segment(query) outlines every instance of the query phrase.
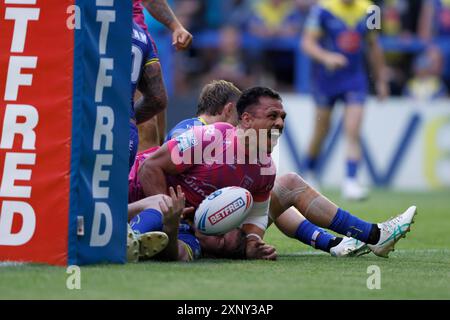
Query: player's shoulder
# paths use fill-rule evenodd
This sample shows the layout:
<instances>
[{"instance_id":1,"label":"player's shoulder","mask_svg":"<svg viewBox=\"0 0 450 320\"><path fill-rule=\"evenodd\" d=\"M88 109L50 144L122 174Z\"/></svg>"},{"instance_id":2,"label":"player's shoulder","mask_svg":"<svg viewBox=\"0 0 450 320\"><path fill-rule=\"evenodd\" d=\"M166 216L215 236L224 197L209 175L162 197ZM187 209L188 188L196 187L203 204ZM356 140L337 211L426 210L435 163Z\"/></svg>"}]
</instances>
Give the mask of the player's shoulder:
<instances>
[{"instance_id":1,"label":"player's shoulder","mask_svg":"<svg viewBox=\"0 0 450 320\"><path fill-rule=\"evenodd\" d=\"M195 118L191 118L185 119L179 122L174 128L182 128L189 129L194 126L200 126L204 124L196 117Z\"/></svg>"},{"instance_id":2,"label":"player's shoulder","mask_svg":"<svg viewBox=\"0 0 450 320\"><path fill-rule=\"evenodd\" d=\"M204 124L197 118L188 118L190 119L185 119L176 124L169 132L167 136L165 141L175 138L188 130L189 130L196 126L201 126Z\"/></svg>"},{"instance_id":3,"label":"player's shoulder","mask_svg":"<svg viewBox=\"0 0 450 320\"><path fill-rule=\"evenodd\" d=\"M232 125L226 122L217 122L209 125L205 125L203 128L204 131L213 131L211 130L218 131L224 133L231 130L235 130L235 127Z\"/></svg>"},{"instance_id":4,"label":"player's shoulder","mask_svg":"<svg viewBox=\"0 0 450 320\"><path fill-rule=\"evenodd\" d=\"M231 124L226 122L218 122L211 124L211 125L218 129L232 129L236 128Z\"/></svg>"}]
</instances>

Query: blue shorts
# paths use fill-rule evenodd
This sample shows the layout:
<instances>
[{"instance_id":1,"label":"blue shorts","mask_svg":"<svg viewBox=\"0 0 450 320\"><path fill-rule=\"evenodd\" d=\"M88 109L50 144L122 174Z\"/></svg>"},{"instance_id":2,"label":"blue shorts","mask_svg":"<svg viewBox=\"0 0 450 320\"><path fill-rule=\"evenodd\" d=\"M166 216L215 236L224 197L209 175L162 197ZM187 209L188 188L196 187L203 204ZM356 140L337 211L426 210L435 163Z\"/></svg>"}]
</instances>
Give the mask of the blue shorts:
<instances>
[{"instance_id":1,"label":"blue shorts","mask_svg":"<svg viewBox=\"0 0 450 320\"><path fill-rule=\"evenodd\" d=\"M181 240L186 246L190 259L191 260L192 260L200 258L201 254L201 249L200 244L198 239L196 238L194 229L185 221L181 220L180 223L178 236L178 240Z\"/></svg>"},{"instance_id":2,"label":"blue shorts","mask_svg":"<svg viewBox=\"0 0 450 320\"><path fill-rule=\"evenodd\" d=\"M335 95L330 95L324 94L320 92L313 92L313 98L317 106L323 108L333 108L336 102L340 101L344 102L346 106L351 105L359 105L363 106L365 102L367 94L365 91L347 91L347 92Z\"/></svg>"},{"instance_id":3,"label":"blue shorts","mask_svg":"<svg viewBox=\"0 0 450 320\"><path fill-rule=\"evenodd\" d=\"M131 122L130 122L129 143L129 172L134 164L138 149L139 138L138 134L138 130L135 124Z\"/></svg>"}]
</instances>

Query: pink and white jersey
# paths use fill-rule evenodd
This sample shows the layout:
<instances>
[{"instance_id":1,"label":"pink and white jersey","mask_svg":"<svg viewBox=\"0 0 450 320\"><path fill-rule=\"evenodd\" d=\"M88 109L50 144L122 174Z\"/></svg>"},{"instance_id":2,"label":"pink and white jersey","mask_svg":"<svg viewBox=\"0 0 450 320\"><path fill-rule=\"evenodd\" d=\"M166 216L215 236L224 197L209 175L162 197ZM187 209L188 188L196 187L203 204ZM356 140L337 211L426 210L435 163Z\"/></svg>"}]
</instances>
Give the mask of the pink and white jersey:
<instances>
[{"instance_id":1,"label":"pink and white jersey","mask_svg":"<svg viewBox=\"0 0 450 320\"><path fill-rule=\"evenodd\" d=\"M263 165L260 160L251 162L247 161L241 157L246 158L244 147L238 144L237 129L228 123L216 123L211 125L194 127L175 138L167 142L171 154L172 160L180 174L166 176L168 186L176 187L177 185L181 186L186 196L186 205L197 208L204 198L218 189L231 186L240 186L250 191L255 202L262 202L268 200L275 181L275 167L270 155L266 155Z\"/></svg>"},{"instance_id":2,"label":"pink and white jersey","mask_svg":"<svg viewBox=\"0 0 450 320\"><path fill-rule=\"evenodd\" d=\"M143 11L143 7L141 1L142 0L133 0L133 19L143 30L147 32L148 30L147 26L145 23L145 19Z\"/></svg>"}]
</instances>

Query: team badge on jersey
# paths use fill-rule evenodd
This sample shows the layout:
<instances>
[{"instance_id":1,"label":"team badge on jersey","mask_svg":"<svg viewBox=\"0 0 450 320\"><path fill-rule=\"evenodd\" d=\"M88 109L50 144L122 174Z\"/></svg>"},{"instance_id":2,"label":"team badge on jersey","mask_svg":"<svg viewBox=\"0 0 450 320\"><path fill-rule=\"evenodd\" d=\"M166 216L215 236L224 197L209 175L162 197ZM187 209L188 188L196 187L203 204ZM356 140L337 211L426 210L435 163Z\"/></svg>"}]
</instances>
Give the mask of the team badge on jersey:
<instances>
[{"instance_id":1,"label":"team badge on jersey","mask_svg":"<svg viewBox=\"0 0 450 320\"><path fill-rule=\"evenodd\" d=\"M184 152L189 149L197 145L198 141L195 136L193 130L188 130L177 137L176 140L178 143L178 147L181 152Z\"/></svg>"}]
</instances>

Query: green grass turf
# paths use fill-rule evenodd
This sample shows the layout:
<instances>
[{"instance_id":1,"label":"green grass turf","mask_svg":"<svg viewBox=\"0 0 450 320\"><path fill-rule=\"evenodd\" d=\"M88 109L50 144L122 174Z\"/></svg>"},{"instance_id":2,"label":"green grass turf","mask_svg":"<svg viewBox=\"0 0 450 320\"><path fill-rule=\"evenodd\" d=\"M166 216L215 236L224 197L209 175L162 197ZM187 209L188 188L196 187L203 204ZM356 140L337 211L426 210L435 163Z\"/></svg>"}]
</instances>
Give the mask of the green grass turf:
<instances>
[{"instance_id":1,"label":"green grass turf","mask_svg":"<svg viewBox=\"0 0 450 320\"><path fill-rule=\"evenodd\" d=\"M312 249L282 235L279 231L272 227L268 231L266 241L277 246L279 258L276 262L260 261L200 260L191 264L150 262L136 264L85 266L81 268L81 290L67 290L66 285L67 275L64 268L35 265L0 267L0 299L450 299L450 190L428 193L396 193L377 189L366 202L354 203L341 201L337 193L327 193L331 199L362 218L372 221L382 221L405 210L411 204L416 204L420 212L407 238L400 241L389 259L378 258L372 254L357 258L336 259ZM381 268L381 290L367 290L367 267L375 264Z\"/></svg>"}]
</instances>

